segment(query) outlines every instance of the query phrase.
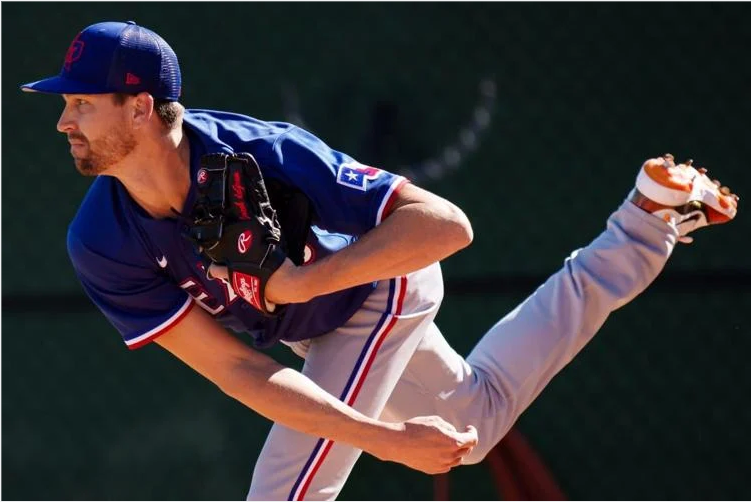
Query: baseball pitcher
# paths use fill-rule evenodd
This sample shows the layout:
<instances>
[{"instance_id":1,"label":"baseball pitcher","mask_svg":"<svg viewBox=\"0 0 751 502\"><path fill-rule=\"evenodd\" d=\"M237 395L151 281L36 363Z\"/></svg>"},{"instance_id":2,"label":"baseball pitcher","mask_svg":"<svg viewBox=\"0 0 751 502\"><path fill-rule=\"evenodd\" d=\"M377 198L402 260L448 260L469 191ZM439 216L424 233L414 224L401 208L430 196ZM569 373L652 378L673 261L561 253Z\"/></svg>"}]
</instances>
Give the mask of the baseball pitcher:
<instances>
[{"instance_id":1,"label":"baseball pitcher","mask_svg":"<svg viewBox=\"0 0 751 502\"><path fill-rule=\"evenodd\" d=\"M430 473L445 472L457 465L480 462L548 383L596 333L609 314L641 293L659 274L678 241L689 242L688 233L705 225L727 222L736 216L738 198L689 162L677 164L670 154L647 160L638 172L635 188L609 218L605 230L586 247L572 253L561 269L487 332L465 360L450 347L434 321L444 295L439 261L471 244L474 231L460 208L388 171L367 166L294 125L214 110L186 110L180 105L181 77L177 56L159 35L132 22L100 22L84 29L72 41L58 75L21 86L24 90L62 95L64 107L56 128L66 136L78 172L96 177L69 228L66 247L83 289L133 350L155 341L235 399L275 422L253 470L248 499L278 500L335 499L362 451ZM238 339L233 332L249 334L260 349L281 341L306 360L301 372L286 368Z\"/></svg>"}]
</instances>

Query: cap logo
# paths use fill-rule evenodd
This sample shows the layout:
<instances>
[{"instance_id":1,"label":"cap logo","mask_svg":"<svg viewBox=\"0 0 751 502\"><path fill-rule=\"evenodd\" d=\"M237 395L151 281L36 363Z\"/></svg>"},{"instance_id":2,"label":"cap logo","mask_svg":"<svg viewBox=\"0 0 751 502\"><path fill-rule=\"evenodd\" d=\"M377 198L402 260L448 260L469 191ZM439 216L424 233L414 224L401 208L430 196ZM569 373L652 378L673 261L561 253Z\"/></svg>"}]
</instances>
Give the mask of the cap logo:
<instances>
[{"instance_id":1,"label":"cap logo","mask_svg":"<svg viewBox=\"0 0 751 502\"><path fill-rule=\"evenodd\" d=\"M137 85L141 83L141 81L139 77L131 73L126 73L126 82L125 80L126 85Z\"/></svg>"},{"instance_id":2,"label":"cap logo","mask_svg":"<svg viewBox=\"0 0 751 502\"><path fill-rule=\"evenodd\" d=\"M67 51L65 56L64 67L66 71L70 71L73 63L79 60L82 54L84 47L84 42L80 41L79 42L80 32L74 39L71 43Z\"/></svg>"}]
</instances>

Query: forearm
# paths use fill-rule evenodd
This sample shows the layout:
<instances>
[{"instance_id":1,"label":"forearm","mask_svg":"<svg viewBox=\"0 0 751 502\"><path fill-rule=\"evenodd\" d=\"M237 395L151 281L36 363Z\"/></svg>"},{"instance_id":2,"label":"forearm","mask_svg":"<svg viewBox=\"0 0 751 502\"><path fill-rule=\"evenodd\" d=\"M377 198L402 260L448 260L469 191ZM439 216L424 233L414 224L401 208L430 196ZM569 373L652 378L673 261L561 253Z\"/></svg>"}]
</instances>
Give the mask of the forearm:
<instances>
[{"instance_id":1,"label":"forearm","mask_svg":"<svg viewBox=\"0 0 751 502\"><path fill-rule=\"evenodd\" d=\"M265 417L291 428L314 436L348 444L384 460L397 461L427 473L445 472L461 460L477 442L477 431L458 432L449 424L437 417L417 417L401 423L386 423L368 417L345 405L299 372L281 365L268 356L253 350L223 329L203 309L197 308L189 311L183 320L167 332L158 337L156 342L220 388L224 392Z\"/></svg>"},{"instance_id":2,"label":"forearm","mask_svg":"<svg viewBox=\"0 0 751 502\"><path fill-rule=\"evenodd\" d=\"M366 234L352 245L322 260L306 271L308 276L304 282L318 288L317 294L323 294L374 281L400 276L425 267L449 256L468 244L470 238L461 227L426 204L412 204L398 209L380 225Z\"/></svg>"},{"instance_id":3,"label":"forearm","mask_svg":"<svg viewBox=\"0 0 751 502\"><path fill-rule=\"evenodd\" d=\"M269 419L295 430L317 437L323 437L334 441L347 443L382 459L391 459L390 451L394 442L394 435L402 429L403 425L382 422L368 417L346 405L322 389L307 377L293 369L285 367L268 358L264 361L238 361L231 378L233 382L225 392L255 411Z\"/></svg>"},{"instance_id":4,"label":"forearm","mask_svg":"<svg viewBox=\"0 0 751 502\"><path fill-rule=\"evenodd\" d=\"M412 203L399 207L377 227L370 231L353 244L308 266L297 268L291 276L280 275L283 279L274 284L276 277L272 276L266 298L277 303L303 302L317 296L380 280L396 277L418 270L447 257L468 245L472 239L471 227L464 213L455 206L445 201L438 204Z\"/></svg>"}]
</instances>

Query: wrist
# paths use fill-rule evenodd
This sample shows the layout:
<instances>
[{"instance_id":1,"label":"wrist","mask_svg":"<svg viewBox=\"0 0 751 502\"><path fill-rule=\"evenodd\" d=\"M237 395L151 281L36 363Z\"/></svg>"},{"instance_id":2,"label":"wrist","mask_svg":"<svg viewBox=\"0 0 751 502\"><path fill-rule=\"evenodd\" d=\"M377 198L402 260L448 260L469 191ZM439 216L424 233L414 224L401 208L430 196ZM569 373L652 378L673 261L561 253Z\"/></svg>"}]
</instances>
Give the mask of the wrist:
<instances>
[{"instance_id":1,"label":"wrist","mask_svg":"<svg viewBox=\"0 0 751 502\"><path fill-rule=\"evenodd\" d=\"M361 444L356 446L381 460L388 461L393 461L397 458L396 451L400 442L401 434L405 429L404 424L398 423L385 422L373 420L365 429L362 433L358 435L358 439Z\"/></svg>"},{"instance_id":2,"label":"wrist","mask_svg":"<svg viewBox=\"0 0 751 502\"><path fill-rule=\"evenodd\" d=\"M308 286L311 282L308 278L307 267L300 267L295 265L290 259L286 259L282 266L270 277L266 286L265 295L266 301L275 304L280 305L292 303L302 303L311 299L314 295Z\"/></svg>"},{"instance_id":3,"label":"wrist","mask_svg":"<svg viewBox=\"0 0 751 502\"><path fill-rule=\"evenodd\" d=\"M300 302L306 302L321 294L315 290L315 270L316 272L315 264L310 265L296 267L295 276L296 274L296 283L297 289L296 293Z\"/></svg>"}]
</instances>

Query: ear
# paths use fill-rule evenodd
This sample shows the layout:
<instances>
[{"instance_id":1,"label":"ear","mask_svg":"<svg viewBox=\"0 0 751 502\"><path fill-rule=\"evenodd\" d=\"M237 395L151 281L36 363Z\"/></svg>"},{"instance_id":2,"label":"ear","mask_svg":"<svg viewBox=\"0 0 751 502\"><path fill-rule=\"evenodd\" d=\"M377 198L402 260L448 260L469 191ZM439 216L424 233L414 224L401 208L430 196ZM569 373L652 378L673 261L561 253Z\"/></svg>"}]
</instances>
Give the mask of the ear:
<instances>
[{"instance_id":1,"label":"ear","mask_svg":"<svg viewBox=\"0 0 751 502\"><path fill-rule=\"evenodd\" d=\"M143 127L149 123L154 111L154 98L148 93L142 92L137 94L132 101L132 108L131 110L134 128Z\"/></svg>"}]
</instances>

